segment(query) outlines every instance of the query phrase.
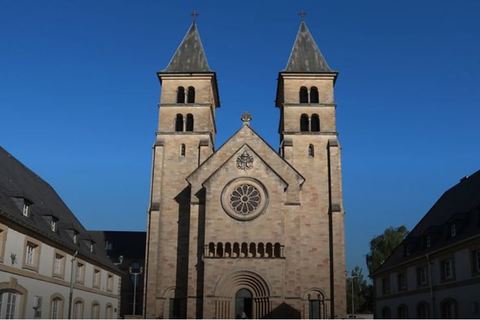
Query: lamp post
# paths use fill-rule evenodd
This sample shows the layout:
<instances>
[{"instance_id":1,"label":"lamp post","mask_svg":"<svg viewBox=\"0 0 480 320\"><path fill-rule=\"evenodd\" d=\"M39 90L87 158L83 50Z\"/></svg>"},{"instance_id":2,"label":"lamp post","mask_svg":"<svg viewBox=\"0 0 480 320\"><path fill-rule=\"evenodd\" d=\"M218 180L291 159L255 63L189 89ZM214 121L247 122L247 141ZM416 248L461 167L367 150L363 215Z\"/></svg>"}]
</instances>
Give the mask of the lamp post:
<instances>
[{"instance_id":1,"label":"lamp post","mask_svg":"<svg viewBox=\"0 0 480 320\"><path fill-rule=\"evenodd\" d=\"M135 317L136 314L136 300L137 282L137 276L141 275L143 272L143 268L141 267L135 272L134 268L133 267L129 267L129 274L134 276L134 284L133 303L133 312L132 312Z\"/></svg>"},{"instance_id":2,"label":"lamp post","mask_svg":"<svg viewBox=\"0 0 480 320\"><path fill-rule=\"evenodd\" d=\"M71 319L73 296L74 273L75 271L75 261L77 257L78 253L78 251L75 251L72 256L71 263L71 273L70 277L69 294L69 298L68 315L68 319Z\"/></svg>"}]
</instances>

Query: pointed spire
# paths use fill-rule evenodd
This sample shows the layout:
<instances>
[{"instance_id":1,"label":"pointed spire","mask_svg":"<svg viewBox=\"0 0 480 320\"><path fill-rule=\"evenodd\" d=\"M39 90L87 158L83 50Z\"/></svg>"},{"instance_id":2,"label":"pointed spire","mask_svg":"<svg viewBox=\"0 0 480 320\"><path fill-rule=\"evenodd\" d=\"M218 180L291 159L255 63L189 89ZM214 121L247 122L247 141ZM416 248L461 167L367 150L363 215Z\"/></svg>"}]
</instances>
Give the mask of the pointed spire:
<instances>
[{"instance_id":1,"label":"pointed spire","mask_svg":"<svg viewBox=\"0 0 480 320\"><path fill-rule=\"evenodd\" d=\"M196 25L195 21L193 21L189 29L168 65L166 69L162 72L185 72L189 73L194 72L212 72L208 64L203 46Z\"/></svg>"},{"instance_id":2,"label":"pointed spire","mask_svg":"<svg viewBox=\"0 0 480 320\"><path fill-rule=\"evenodd\" d=\"M333 72L328 65L304 21L302 20L286 67L284 71L289 72Z\"/></svg>"}]
</instances>

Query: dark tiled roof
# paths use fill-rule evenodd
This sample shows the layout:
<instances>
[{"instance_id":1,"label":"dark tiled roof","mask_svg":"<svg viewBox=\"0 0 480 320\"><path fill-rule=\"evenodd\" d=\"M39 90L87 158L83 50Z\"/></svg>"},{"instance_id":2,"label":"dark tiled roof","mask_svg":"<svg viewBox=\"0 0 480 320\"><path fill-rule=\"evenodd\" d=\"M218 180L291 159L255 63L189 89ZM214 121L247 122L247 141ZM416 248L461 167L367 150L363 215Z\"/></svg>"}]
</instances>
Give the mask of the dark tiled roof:
<instances>
[{"instance_id":1,"label":"dark tiled roof","mask_svg":"<svg viewBox=\"0 0 480 320\"><path fill-rule=\"evenodd\" d=\"M480 170L469 177L463 179L456 185L446 191L407 236L386 261L375 273L376 274L396 266L396 265L437 250L447 245L451 245L468 238L480 234ZM449 225L455 221L457 228L457 235L453 238L448 236L450 231ZM431 238L431 244L430 248L426 248L422 243L428 234ZM410 249L411 255L405 256L405 248L407 245Z\"/></svg>"},{"instance_id":2,"label":"dark tiled roof","mask_svg":"<svg viewBox=\"0 0 480 320\"><path fill-rule=\"evenodd\" d=\"M180 73L187 72L185 73L200 72L212 72L208 64L203 46L195 23L192 24L175 53L167 67L163 72L170 73Z\"/></svg>"},{"instance_id":3,"label":"dark tiled roof","mask_svg":"<svg viewBox=\"0 0 480 320\"><path fill-rule=\"evenodd\" d=\"M103 244L96 245L93 254L85 241L91 239L87 231L51 186L0 146L0 219L6 223L12 222L29 230L39 237L51 241L61 248L72 253L77 249L80 258L89 259L111 270L119 271L106 256ZM29 217L22 216L22 207L16 204L17 198L24 198L31 202ZM56 232L52 232L46 217L53 216L58 219ZM74 244L71 236L67 231L74 228L78 234L78 244Z\"/></svg>"},{"instance_id":4,"label":"dark tiled roof","mask_svg":"<svg viewBox=\"0 0 480 320\"><path fill-rule=\"evenodd\" d=\"M302 21L295 40L287 65L284 71L287 72L333 72L328 65L314 39L304 21Z\"/></svg>"}]
</instances>

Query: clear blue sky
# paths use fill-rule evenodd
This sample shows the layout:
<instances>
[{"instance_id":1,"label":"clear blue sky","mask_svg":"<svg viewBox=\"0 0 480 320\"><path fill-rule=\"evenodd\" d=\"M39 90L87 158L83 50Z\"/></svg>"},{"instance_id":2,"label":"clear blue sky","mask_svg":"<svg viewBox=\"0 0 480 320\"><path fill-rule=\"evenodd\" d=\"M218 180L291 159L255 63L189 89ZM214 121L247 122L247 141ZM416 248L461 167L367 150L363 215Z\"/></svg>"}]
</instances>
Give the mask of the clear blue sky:
<instances>
[{"instance_id":1,"label":"clear blue sky","mask_svg":"<svg viewBox=\"0 0 480 320\"><path fill-rule=\"evenodd\" d=\"M190 24L190 12L194 8L200 12L198 25L210 65L217 73L222 106L218 113L218 147L238 129L240 112L247 110L254 114L253 126L274 148L278 147L278 111L274 106L277 73L285 66L299 25L298 10L307 10L306 21L331 67L340 72L336 87L338 126L342 147L348 266L363 265L369 240L389 226L404 224L411 228L443 192L462 177L479 169L480 149L479 111L480 91L480 0L449 1L221 1L35 1L3 0L0 5L0 144L54 186L88 229L144 230L146 226L152 146L157 122L157 106L160 88L155 73L165 67Z\"/></svg>"}]
</instances>

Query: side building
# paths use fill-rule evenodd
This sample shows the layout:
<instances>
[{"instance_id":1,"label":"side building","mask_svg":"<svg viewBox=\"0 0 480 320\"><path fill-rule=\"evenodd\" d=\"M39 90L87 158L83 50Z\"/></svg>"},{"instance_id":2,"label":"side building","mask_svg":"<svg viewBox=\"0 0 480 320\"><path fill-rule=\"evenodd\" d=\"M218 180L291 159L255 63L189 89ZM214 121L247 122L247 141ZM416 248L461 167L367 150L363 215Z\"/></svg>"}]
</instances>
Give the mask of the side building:
<instances>
[{"instance_id":1,"label":"side building","mask_svg":"<svg viewBox=\"0 0 480 320\"><path fill-rule=\"evenodd\" d=\"M376 318L480 318L480 170L471 176L463 178L460 182L444 193L380 268L374 272L375 314Z\"/></svg>"},{"instance_id":2,"label":"side building","mask_svg":"<svg viewBox=\"0 0 480 320\"><path fill-rule=\"evenodd\" d=\"M123 272L121 284L121 299L119 316L122 318L128 318L143 317L142 307L143 307L144 270L146 238L146 232L138 231L92 231L91 233L97 243L103 245L110 260Z\"/></svg>"},{"instance_id":3,"label":"side building","mask_svg":"<svg viewBox=\"0 0 480 320\"><path fill-rule=\"evenodd\" d=\"M118 318L120 297L121 271L108 259L103 245L98 245L92 236L83 226L65 204L52 187L0 146L0 319L23 318Z\"/></svg>"}]
</instances>

